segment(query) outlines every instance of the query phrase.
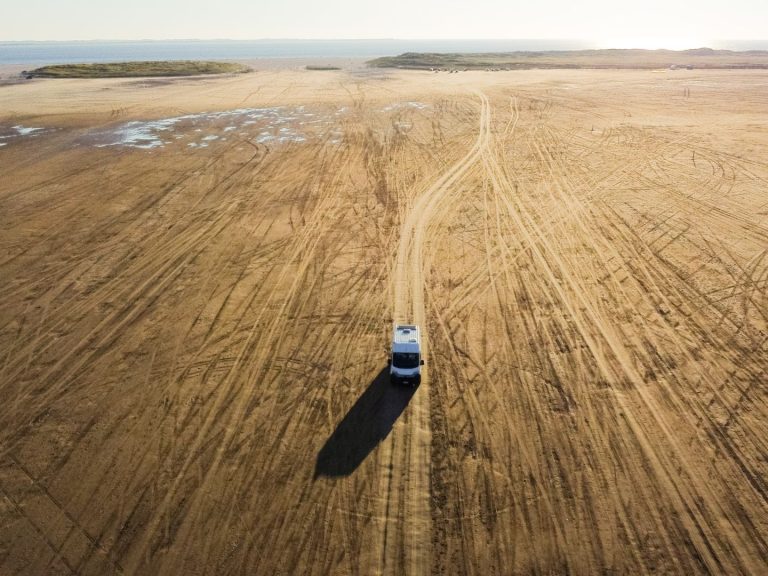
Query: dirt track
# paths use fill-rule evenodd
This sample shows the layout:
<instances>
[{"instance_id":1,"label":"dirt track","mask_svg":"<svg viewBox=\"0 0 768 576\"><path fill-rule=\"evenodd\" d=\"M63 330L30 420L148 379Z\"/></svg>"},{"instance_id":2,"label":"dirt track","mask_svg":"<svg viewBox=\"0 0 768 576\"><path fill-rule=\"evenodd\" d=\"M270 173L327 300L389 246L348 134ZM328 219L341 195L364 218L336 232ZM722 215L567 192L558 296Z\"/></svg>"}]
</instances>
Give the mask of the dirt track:
<instances>
[{"instance_id":1,"label":"dirt track","mask_svg":"<svg viewBox=\"0 0 768 576\"><path fill-rule=\"evenodd\" d=\"M761 574L768 568L768 131L768 75L764 72L670 72L328 73L271 70L246 77L162 83L62 81L0 87L0 223L0 574ZM392 321L412 319L424 327L427 369L416 391L390 387L384 370ZM139 131L145 149L122 145ZM147 129L142 122L174 119Z\"/></svg>"}]
</instances>

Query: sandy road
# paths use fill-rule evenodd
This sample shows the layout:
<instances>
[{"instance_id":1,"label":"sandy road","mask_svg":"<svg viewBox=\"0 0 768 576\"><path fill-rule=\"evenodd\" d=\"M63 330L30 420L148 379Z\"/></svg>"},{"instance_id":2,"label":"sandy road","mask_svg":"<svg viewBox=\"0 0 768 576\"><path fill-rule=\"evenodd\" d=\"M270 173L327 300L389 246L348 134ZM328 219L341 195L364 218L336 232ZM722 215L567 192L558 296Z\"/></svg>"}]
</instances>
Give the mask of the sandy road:
<instances>
[{"instance_id":1,"label":"sandy road","mask_svg":"<svg viewBox=\"0 0 768 576\"><path fill-rule=\"evenodd\" d=\"M384 503L387 508L400 509L399 499L405 499L403 516L381 515L386 518L382 546L384 558L380 570L385 573L388 562L390 567L396 565L391 557L405 551L408 574L425 574L431 565L430 467L431 443L429 412L429 369L423 372L421 393L415 395L409 406L412 417L407 428L392 442L384 446L383 459L399 458L385 473L389 482L387 492L393 496ZM431 185L417 196L400 229L400 236L392 278L394 300L393 315L396 323L412 322L425 327L427 317L424 300L425 283L423 254L431 221L441 205L452 192L452 188L479 159L490 138L489 104L487 98L479 93L481 106L477 141L467 154L457 163L452 166ZM425 330L422 344L424 357L429 359L428 336ZM393 479L391 469L402 469L402 476Z\"/></svg>"},{"instance_id":2,"label":"sandy road","mask_svg":"<svg viewBox=\"0 0 768 576\"><path fill-rule=\"evenodd\" d=\"M386 78L276 70L246 78L206 81L196 96L184 82L140 87L129 83L33 83L0 89L0 107L20 115L0 118L0 125L56 126L54 130L0 147L0 550L0 575L59 574L760 574L768 561L768 394L768 218L765 113L768 107L765 73L670 74L580 71L452 74L396 73ZM90 145L125 121L254 106L252 125L231 114L163 131L163 145L152 149ZM385 362L393 321L422 324L427 364L422 386L415 391L388 385Z\"/></svg>"}]
</instances>

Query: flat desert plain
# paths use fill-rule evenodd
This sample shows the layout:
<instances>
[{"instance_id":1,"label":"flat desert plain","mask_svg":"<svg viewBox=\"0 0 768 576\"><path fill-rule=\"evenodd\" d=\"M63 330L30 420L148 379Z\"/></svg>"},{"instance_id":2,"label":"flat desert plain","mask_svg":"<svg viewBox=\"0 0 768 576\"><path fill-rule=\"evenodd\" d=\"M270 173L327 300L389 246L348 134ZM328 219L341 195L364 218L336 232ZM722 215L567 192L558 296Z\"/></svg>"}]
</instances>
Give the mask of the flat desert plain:
<instances>
[{"instance_id":1,"label":"flat desert plain","mask_svg":"<svg viewBox=\"0 0 768 576\"><path fill-rule=\"evenodd\" d=\"M766 574L768 560L768 71L544 71L440 73L352 69L322 72L273 67L242 76L175 80L43 80L0 86L0 573L4 575L540 574ZM416 321L424 331L424 380L416 390L388 384L387 357L393 322Z\"/></svg>"}]
</instances>

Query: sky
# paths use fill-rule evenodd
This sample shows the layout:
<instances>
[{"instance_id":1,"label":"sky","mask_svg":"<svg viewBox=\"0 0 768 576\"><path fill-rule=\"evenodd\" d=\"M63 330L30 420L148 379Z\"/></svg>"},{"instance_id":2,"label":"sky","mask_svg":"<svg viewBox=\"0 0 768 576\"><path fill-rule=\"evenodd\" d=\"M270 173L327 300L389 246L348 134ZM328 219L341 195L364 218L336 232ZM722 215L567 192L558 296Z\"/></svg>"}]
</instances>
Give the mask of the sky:
<instances>
[{"instance_id":1,"label":"sky","mask_svg":"<svg viewBox=\"0 0 768 576\"><path fill-rule=\"evenodd\" d=\"M559 38L588 40L601 47L681 48L705 46L712 39L762 39L768 36L768 0L531 0L331 0L0 0L0 41L27 40L162 39L332 39L341 38L360 39L383 38L414 39L474 39Z\"/></svg>"}]
</instances>

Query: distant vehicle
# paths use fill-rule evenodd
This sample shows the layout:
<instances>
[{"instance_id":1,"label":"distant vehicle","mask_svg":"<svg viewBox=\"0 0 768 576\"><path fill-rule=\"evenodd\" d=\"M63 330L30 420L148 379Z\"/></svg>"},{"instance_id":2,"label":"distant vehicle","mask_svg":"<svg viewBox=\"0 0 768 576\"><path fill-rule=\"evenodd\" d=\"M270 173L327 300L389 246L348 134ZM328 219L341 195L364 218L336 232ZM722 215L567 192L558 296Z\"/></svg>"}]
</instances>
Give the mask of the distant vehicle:
<instances>
[{"instance_id":1,"label":"distant vehicle","mask_svg":"<svg viewBox=\"0 0 768 576\"><path fill-rule=\"evenodd\" d=\"M421 367L425 363L421 356L421 344L419 327L415 325L395 325L390 363L390 382L394 384L399 383L419 386L421 379Z\"/></svg>"}]
</instances>

